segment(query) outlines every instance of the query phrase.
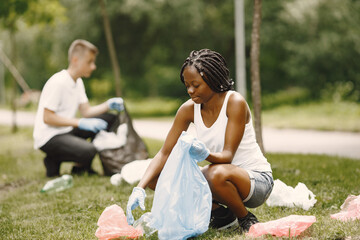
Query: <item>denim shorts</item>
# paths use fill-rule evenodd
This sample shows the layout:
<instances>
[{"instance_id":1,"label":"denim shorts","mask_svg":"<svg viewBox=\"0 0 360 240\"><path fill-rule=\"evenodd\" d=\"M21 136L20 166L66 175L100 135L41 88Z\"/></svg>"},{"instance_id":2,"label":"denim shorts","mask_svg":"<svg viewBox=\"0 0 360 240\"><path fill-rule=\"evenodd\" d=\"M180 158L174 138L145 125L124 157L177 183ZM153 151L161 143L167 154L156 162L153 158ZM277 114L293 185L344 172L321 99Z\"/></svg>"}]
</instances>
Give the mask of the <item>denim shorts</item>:
<instances>
[{"instance_id":1,"label":"denim shorts","mask_svg":"<svg viewBox=\"0 0 360 240\"><path fill-rule=\"evenodd\" d=\"M251 208L255 208L263 204L271 194L273 187L273 180L272 173L270 172L262 172L247 170L248 173L250 178L251 184L250 190L249 194L246 199L243 200L244 205L247 207Z\"/></svg>"}]
</instances>

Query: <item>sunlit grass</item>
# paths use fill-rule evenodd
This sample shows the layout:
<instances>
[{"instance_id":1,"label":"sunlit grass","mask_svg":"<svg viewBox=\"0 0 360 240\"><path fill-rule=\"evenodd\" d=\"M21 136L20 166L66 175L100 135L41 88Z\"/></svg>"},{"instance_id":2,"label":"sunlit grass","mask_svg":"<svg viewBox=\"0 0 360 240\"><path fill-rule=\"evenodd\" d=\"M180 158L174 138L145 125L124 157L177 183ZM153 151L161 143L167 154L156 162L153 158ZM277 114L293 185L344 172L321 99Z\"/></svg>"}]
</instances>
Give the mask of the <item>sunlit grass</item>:
<instances>
[{"instance_id":1,"label":"sunlit grass","mask_svg":"<svg viewBox=\"0 0 360 240\"><path fill-rule=\"evenodd\" d=\"M360 105L352 102L322 102L316 103L309 103L295 106L285 105L269 110L264 110L262 114L263 125L268 127L283 128L311 129L335 131L345 131L360 132Z\"/></svg>"},{"instance_id":2,"label":"sunlit grass","mask_svg":"<svg viewBox=\"0 0 360 240\"><path fill-rule=\"evenodd\" d=\"M74 185L71 189L53 194L41 194L40 189L49 179L45 177L45 172L42 162L43 154L39 151L32 150L31 128L21 128L17 135L12 135L9 127L0 127L0 200L0 233L1 239L95 239L96 224L100 215L107 206L117 204L125 210L128 197L134 186L123 182L117 187L110 184L109 177L99 176L90 176L74 177ZM299 239L356 239L360 237L359 221L353 221L345 223L330 219L330 214L337 213L346 197L351 194L360 195L360 161L343 158L320 155L276 154L268 154L267 158L272 165L274 177L293 187L299 182L304 183L316 196L317 202L314 207L307 211L297 208L269 207L265 204L258 208L251 210L262 222L273 220L293 214L316 216L317 222L304 232ZM231 231L219 232L211 229L195 239L245 239L244 235ZM162 142L145 138L151 157L160 149ZM150 211L154 192L147 189L146 211ZM101 173L101 164L99 158L95 158L94 168ZM70 172L71 164L65 164L61 169L62 174ZM139 218L144 212L137 208L134 212L135 218ZM151 239L158 239L154 235Z\"/></svg>"}]
</instances>

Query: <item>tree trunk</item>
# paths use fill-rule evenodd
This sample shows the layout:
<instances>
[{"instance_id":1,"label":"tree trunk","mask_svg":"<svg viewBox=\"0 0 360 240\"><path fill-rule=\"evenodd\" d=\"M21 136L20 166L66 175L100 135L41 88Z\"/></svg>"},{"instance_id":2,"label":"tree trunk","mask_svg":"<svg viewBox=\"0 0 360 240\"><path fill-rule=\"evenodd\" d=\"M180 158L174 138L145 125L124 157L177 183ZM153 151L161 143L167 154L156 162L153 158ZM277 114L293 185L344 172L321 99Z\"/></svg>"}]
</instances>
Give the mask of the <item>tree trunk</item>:
<instances>
[{"instance_id":1,"label":"tree trunk","mask_svg":"<svg viewBox=\"0 0 360 240\"><path fill-rule=\"evenodd\" d=\"M253 21L251 39L251 75L252 93L252 97L254 108L254 117L255 127L256 139L263 153L265 153L262 137L261 112L261 96L260 73L260 62L259 58L260 54L260 36L261 14L261 0L254 0L254 4Z\"/></svg>"},{"instance_id":2,"label":"tree trunk","mask_svg":"<svg viewBox=\"0 0 360 240\"><path fill-rule=\"evenodd\" d=\"M11 101L12 115L12 131L13 133L17 132L18 128L16 118L16 114L17 108L16 104L17 88L16 78L17 77L13 76L12 87ZM16 46L15 35L14 31L10 31L10 36L12 49L11 53L14 66L16 63Z\"/></svg>"},{"instance_id":3,"label":"tree trunk","mask_svg":"<svg viewBox=\"0 0 360 240\"><path fill-rule=\"evenodd\" d=\"M24 92L30 91L30 87L29 86L24 79L15 66L12 62L7 56L4 51L0 48L0 60L4 63L5 67L9 70L12 75L14 79L19 85L23 91ZM13 59L16 59L14 58L16 54L17 53L13 53ZM12 47L12 50L15 51L15 47ZM14 37L12 35L11 37L14 41ZM13 41L12 44L15 44ZM13 35L13 33L10 34Z\"/></svg>"},{"instance_id":4,"label":"tree trunk","mask_svg":"<svg viewBox=\"0 0 360 240\"><path fill-rule=\"evenodd\" d=\"M116 55L117 56L115 48L109 19L107 13L105 4L104 0L99 0L99 2L103 19L105 33L109 52L113 70L114 71L115 83L116 96L120 97L121 95L122 97L121 80L120 69Z\"/></svg>"}]
</instances>

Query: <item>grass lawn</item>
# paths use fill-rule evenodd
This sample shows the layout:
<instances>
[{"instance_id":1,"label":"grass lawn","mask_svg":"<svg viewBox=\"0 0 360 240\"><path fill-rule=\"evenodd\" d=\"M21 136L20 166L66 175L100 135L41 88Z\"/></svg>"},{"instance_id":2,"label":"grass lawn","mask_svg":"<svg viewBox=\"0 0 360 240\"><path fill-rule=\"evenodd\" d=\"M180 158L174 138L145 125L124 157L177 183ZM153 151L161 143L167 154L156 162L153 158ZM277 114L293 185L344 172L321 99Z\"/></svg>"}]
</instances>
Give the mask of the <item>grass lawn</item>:
<instances>
[{"instance_id":1,"label":"grass lawn","mask_svg":"<svg viewBox=\"0 0 360 240\"><path fill-rule=\"evenodd\" d=\"M300 105L285 105L274 108L275 109L263 110L262 115L263 125L267 127L284 128L311 129L333 131L339 131L360 132L360 104L352 102L313 102Z\"/></svg>"},{"instance_id":2,"label":"grass lawn","mask_svg":"<svg viewBox=\"0 0 360 240\"><path fill-rule=\"evenodd\" d=\"M88 176L74 177L74 186L70 189L55 194L43 194L39 192L43 185L49 180L45 176L45 171L42 163L43 153L32 149L32 128L21 128L17 135L11 135L9 127L0 126L0 239L95 239L96 224L100 215L107 206L117 204L125 210L128 197L134 186L123 182L120 186L116 187L110 184L109 177L99 176ZM298 182L304 183L316 196L317 202L308 212L298 208L269 207L265 204L258 208L251 210L262 222L273 220L293 214L316 216L317 222L304 232L299 239L360 239L360 220L345 223L331 219L329 215L340 211L340 206L349 194L360 195L360 161L343 158L316 155L280 154L268 154L267 156L273 168L275 179L279 179L288 185L295 187ZM195 239L244 239L246 238L231 231L218 232L213 229ZM149 139L144 139L152 156L156 153L161 146L162 142ZM146 211L150 211L154 192L147 190ZM65 163L61 170L62 174L70 172L71 164ZM94 162L94 167L97 171L102 172L100 160L96 158ZM144 212L137 208L134 213L135 218L139 218ZM151 239L157 239L156 235Z\"/></svg>"}]
</instances>

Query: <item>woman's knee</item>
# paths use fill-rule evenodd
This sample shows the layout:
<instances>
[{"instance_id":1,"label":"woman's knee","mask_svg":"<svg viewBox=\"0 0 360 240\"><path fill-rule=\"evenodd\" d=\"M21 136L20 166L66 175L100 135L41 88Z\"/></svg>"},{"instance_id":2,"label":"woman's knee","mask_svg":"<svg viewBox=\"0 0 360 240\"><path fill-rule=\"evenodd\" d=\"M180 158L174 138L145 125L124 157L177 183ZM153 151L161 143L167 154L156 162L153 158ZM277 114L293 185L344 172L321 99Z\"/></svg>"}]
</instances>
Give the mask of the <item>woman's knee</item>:
<instances>
[{"instance_id":1,"label":"woman's knee","mask_svg":"<svg viewBox=\"0 0 360 240\"><path fill-rule=\"evenodd\" d=\"M208 182L210 186L215 186L219 184L221 184L227 180L227 173L225 169L225 168L221 167L223 166L219 164L212 164L203 169L203 173Z\"/></svg>"}]
</instances>

